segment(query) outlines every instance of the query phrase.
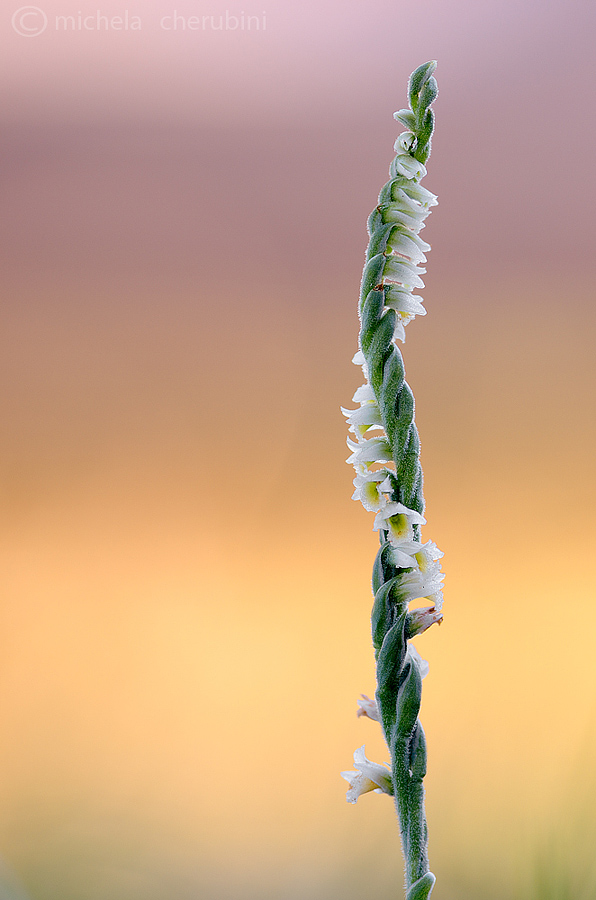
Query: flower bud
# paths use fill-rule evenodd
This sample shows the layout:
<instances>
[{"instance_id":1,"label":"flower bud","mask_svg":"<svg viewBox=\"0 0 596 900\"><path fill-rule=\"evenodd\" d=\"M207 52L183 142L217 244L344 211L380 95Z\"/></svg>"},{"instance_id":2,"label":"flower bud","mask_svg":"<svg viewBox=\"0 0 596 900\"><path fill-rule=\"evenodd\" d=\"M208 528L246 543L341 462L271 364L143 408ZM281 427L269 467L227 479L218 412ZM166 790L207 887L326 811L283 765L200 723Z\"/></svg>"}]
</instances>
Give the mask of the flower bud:
<instances>
[{"instance_id":1,"label":"flower bud","mask_svg":"<svg viewBox=\"0 0 596 900\"><path fill-rule=\"evenodd\" d=\"M444 615L434 607L428 607L416 609L408 613L406 618L405 633L406 638L409 639L424 632L434 624L441 624Z\"/></svg>"}]
</instances>

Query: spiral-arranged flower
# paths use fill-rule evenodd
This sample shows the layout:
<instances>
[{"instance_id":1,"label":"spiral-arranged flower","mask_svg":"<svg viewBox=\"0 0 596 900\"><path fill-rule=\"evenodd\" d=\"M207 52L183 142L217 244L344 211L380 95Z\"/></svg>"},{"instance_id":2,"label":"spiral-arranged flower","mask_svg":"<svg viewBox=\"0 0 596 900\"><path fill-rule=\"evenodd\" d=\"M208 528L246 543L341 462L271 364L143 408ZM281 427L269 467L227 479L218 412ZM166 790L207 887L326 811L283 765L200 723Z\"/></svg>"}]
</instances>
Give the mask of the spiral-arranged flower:
<instances>
[{"instance_id":1,"label":"spiral-arranged flower","mask_svg":"<svg viewBox=\"0 0 596 900\"><path fill-rule=\"evenodd\" d=\"M406 868L407 900L426 900L435 882L428 864L423 781L427 766L424 732L418 719L422 680L429 668L408 640L442 619L442 553L432 541L422 542L420 529L426 522L424 515L423 483L418 434L414 420L414 396L405 379L404 362L395 341L405 341L405 328L416 315L426 314L421 299L412 292L424 286L421 277L429 246L418 236L437 197L420 185L430 151L435 116L430 107L438 92L433 74L435 61L419 66L409 80L409 108L394 114L407 130L398 137L388 183L380 191L379 203L367 221L370 238L361 286L359 312L361 325L358 351L353 361L361 366L366 380L352 398L359 406L354 410L344 410L352 436L347 439L356 473L353 498L361 501L366 510L376 513L373 528L379 531L381 545L373 568L373 593L372 632L377 662L376 701L360 702L359 714L380 720L391 755L391 791L374 764L367 761L362 747L355 758L360 773L343 773L351 783L347 798L352 802L367 789L394 794L400 825ZM408 603L425 597L432 605L409 611Z\"/></svg>"}]
</instances>

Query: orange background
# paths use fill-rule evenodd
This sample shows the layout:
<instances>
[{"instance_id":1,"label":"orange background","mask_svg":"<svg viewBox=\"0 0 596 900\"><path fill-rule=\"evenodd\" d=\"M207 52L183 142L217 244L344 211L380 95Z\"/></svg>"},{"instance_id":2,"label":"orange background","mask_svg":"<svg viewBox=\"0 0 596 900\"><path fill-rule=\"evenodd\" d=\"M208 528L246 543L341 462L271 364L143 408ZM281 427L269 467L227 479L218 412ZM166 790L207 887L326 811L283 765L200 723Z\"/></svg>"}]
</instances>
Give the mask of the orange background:
<instances>
[{"instance_id":1,"label":"orange background","mask_svg":"<svg viewBox=\"0 0 596 900\"><path fill-rule=\"evenodd\" d=\"M536 887L547 860L551 879L577 876L591 898L596 681L593 555L594 452L593 55L596 13L587 2L476 2L268 3L265 32L163 31L158 21L174 9L155 0L133 9L143 23L140 32L57 32L53 17L100 8L45 0L48 29L32 39L14 33L8 6L0 24L4 301L2 315L2 529L0 838L8 897L48 900L139 900L398 896L402 879L391 802L373 794L348 807L340 774L363 742L371 759L387 759L376 723L355 718L356 698L375 689L369 630L370 572L376 548L371 516L353 502L342 415L361 379L350 362L357 340L356 300L366 239L364 223L387 173L409 72L428 58L438 59L437 135L424 184L440 196L423 237L432 243L424 296L429 315L410 324L404 354L422 440L429 538L445 550L445 622L416 640L430 666L421 713L429 741L428 810L437 899L547 896ZM225 14L225 7L178 0L179 15ZM118 16L126 8L108 0L100 12Z\"/></svg>"}]
</instances>

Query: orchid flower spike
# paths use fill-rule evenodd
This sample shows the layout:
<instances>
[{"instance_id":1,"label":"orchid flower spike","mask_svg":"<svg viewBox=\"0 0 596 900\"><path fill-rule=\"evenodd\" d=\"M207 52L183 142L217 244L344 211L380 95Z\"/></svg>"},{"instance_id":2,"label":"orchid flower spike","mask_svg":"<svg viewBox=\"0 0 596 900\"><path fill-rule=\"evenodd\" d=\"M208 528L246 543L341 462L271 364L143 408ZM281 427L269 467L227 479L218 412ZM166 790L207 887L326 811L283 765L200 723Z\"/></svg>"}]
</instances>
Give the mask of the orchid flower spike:
<instances>
[{"instance_id":1,"label":"orchid flower spike","mask_svg":"<svg viewBox=\"0 0 596 900\"><path fill-rule=\"evenodd\" d=\"M352 397L356 409L342 409L349 429L348 446L351 452L347 462L355 467L353 499L360 501L367 513L374 513L373 529L379 532L380 548L373 569L372 633L377 665L376 700L362 694L357 715L379 720L392 758L390 768L368 761L362 747L354 753L355 771L341 773L349 783L347 802L354 803L361 794L371 791L393 794L400 825L405 863L406 900L428 900L435 879L428 867L427 833L422 782L426 769L426 744L419 716L422 682L430 668L409 640L442 621L443 584L442 553L433 541L422 541L421 530L426 524L419 437L414 418L414 397L405 377L404 361L397 342L404 342L407 325L427 312L420 296L429 245L419 236L438 198L419 183L425 177L434 126L433 104L438 90L433 74L436 64L433 60L420 66L411 76L408 87L409 107L394 115L405 129L397 138L388 179L368 220L369 243L361 283L359 306L360 328L358 349L352 361L361 368L365 380ZM408 603L425 598L430 605L409 611Z\"/></svg>"}]
</instances>

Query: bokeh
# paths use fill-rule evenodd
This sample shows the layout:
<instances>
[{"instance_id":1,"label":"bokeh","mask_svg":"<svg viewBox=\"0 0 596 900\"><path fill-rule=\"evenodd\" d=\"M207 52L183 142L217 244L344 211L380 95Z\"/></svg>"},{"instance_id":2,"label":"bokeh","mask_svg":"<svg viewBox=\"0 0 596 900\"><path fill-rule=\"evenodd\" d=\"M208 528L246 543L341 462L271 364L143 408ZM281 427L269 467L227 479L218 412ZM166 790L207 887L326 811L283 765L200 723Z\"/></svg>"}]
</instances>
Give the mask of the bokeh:
<instances>
[{"instance_id":1,"label":"bokeh","mask_svg":"<svg viewBox=\"0 0 596 900\"><path fill-rule=\"evenodd\" d=\"M440 196L423 236L432 244L424 295L429 315L410 324L403 356L417 403L427 506L426 536L445 550L445 622L415 640L430 665L421 712L429 743L427 790L431 864L439 879L433 899L587 900L596 896L593 845L596 834L596 615L593 561L595 478L594 138L593 66L596 8L585 0L453 0L350 3L285 0L227 8L218 0L41 1L44 9L5 5L0 26L2 200L2 533L0 820L1 900L323 900L401 896L399 836L390 800L371 793L350 807L340 775L362 743L373 760L387 759L377 724L355 717L357 696L375 691L369 626L371 566L377 546L370 515L354 502L342 414L358 384L356 300L366 241L365 222L387 173L409 73L426 59L438 59L437 129L425 185Z\"/></svg>"}]
</instances>

